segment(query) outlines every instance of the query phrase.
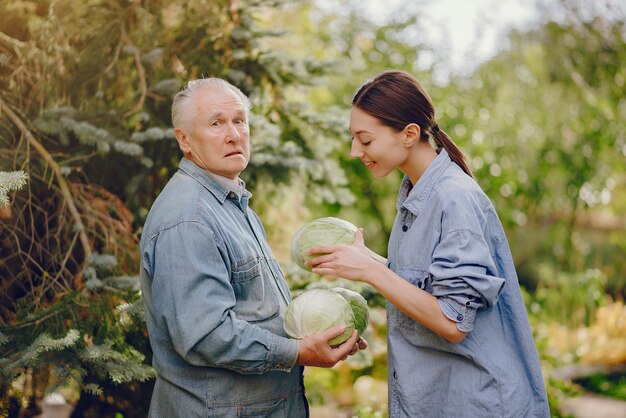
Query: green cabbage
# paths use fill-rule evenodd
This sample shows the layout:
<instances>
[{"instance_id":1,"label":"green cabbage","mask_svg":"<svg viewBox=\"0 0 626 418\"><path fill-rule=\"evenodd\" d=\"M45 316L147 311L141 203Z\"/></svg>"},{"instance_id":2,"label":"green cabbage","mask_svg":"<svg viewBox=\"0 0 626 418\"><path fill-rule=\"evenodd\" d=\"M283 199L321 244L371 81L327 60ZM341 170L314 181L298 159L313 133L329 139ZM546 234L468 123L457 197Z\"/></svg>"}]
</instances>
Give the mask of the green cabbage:
<instances>
[{"instance_id":1,"label":"green cabbage","mask_svg":"<svg viewBox=\"0 0 626 418\"><path fill-rule=\"evenodd\" d=\"M329 345L334 346L339 345L347 340L355 329L353 312L349 303L338 293L323 289L312 289L304 292L292 300L286 311L284 319L284 329L290 337L299 339L328 329L336 325L346 326L345 332L341 335L330 340Z\"/></svg>"},{"instance_id":2,"label":"green cabbage","mask_svg":"<svg viewBox=\"0 0 626 418\"><path fill-rule=\"evenodd\" d=\"M312 269L304 264L310 257L307 252L310 248L321 245L326 245L343 244L348 245L353 244L357 227L349 222L338 218L330 217L324 217L309 222L303 225L293 236L290 244L291 255L297 265L308 271Z\"/></svg>"},{"instance_id":3,"label":"green cabbage","mask_svg":"<svg viewBox=\"0 0 626 418\"><path fill-rule=\"evenodd\" d=\"M368 325L369 313L366 300L359 293L340 287L329 289L319 289L307 290L292 300L287 309L284 319L284 329L290 337L299 339L328 329L336 325L346 326L345 332L341 335L330 340L329 344L334 347L346 341L355 329L360 336Z\"/></svg>"},{"instance_id":4,"label":"green cabbage","mask_svg":"<svg viewBox=\"0 0 626 418\"><path fill-rule=\"evenodd\" d=\"M369 314L367 302L362 295L354 291L340 287L336 287L330 289L330 290L340 294L350 305L353 311L355 327L359 335L362 335L368 325L369 318Z\"/></svg>"}]
</instances>

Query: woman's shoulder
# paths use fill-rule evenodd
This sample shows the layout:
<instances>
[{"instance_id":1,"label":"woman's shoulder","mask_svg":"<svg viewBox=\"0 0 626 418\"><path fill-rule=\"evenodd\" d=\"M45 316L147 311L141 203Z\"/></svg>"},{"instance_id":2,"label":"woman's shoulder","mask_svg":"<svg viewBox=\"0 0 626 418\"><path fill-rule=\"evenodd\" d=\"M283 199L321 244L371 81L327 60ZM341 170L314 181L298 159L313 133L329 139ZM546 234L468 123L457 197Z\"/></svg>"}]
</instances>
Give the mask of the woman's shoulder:
<instances>
[{"instance_id":1,"label":"woman's shoulder","mask_svg":"<svg viewBox=\"0 0 626 418\"><path fill-rule=\"evenodd\" d=\"M475 179L469 176L456 165L452 165L439 179L438 183L435 189L441 200L448 203L476 201L484 202L489 200L487 196Z\"/></svg>"},{"instance_id":2,"label":"woman's shoulder","mask_svg":"<svg viewBox=\"0 0 626 418\"><path fill-rule=\"evenodd\" d=\"M488 218L496 216L494 206L488 197L475 180L457 167L459 170L449 170L441 176L434 190L445 219L455 225L466 225L475 224L474 227L485 223Z\"/></svg>"}]
</instances>

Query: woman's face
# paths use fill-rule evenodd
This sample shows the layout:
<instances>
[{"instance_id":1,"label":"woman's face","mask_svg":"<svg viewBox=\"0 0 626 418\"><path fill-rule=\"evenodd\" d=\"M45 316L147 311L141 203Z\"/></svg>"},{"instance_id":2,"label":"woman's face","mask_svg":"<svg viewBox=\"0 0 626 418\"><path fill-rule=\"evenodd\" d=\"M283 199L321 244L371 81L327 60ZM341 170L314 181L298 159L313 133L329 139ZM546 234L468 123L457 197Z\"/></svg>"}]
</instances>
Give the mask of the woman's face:
<instances>
[{"instance_id":1,"label":"woman's face","mask_svg":"<svg viewBox=\"0 0 626 418\"><path fill-rule=\"evenodd\" d=\"M391 128L383 125L378 119L353 105L351 112L350 119L350 129L352 136L351 157L360 159L372 173L376 178L382 178L397 168L401 168L406 161L409 155L409 149L404 141L405 135L404 131L397 132Z\"/></svg>"}]
</instances>

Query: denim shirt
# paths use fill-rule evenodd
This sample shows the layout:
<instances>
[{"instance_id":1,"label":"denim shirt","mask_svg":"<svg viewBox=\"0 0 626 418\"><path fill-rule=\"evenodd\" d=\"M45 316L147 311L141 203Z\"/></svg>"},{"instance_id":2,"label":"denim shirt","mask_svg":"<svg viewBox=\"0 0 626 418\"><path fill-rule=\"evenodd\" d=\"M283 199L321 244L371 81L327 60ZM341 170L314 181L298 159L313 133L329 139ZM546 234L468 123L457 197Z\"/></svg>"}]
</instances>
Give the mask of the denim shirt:
<instances>
[{"instance_id":1,"label":"denim shirt","mask_svg":"<svg viewBox=\"0 0 626 418\"><path fill-rule=\"evenodd\" d=\"M461 170L443 148L413 188L408 178L403 179L397 202L398 211L389 240L388 266L409 283L435 296L443 313L456 324L457 328L468 333L462 342L453 344L413 320L391 304L387 304L388 328L389 411L391 418L438 417L498 418L549 417L549 408L540 366L511 254L504 232L494 207L475 181Z\"/></svg>"},{"instance_id":2,"label":"denim shirt","mask_svg":"<svg viewBox=\"0 0 626 418\"><path fill-rule=\"evenodd\" d=\"M152 397L149 416L154 418L225 416L307 417L308 411L302 380L303 367L295 365L299 348L298 341L288 338L283 328L283 315L290 300L289 287L266 241L265 232L258 217L248 206L249 193L237 194L227 189L211 175L184 157L178 170L154 202L145 223L140 243L141 257L140 279L153 358L153 365L158 374Z\"/></svg>"}]
</instances>

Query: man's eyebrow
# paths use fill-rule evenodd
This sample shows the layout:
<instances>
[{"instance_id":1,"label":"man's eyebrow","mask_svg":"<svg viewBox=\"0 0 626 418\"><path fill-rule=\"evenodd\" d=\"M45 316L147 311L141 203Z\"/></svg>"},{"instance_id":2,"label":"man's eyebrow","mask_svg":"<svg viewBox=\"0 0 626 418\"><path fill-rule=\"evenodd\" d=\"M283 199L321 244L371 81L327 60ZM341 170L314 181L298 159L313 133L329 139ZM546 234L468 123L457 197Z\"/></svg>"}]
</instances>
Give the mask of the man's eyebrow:
<instances>
[{"instance_id":1,"label":"man's eyebrow","mask_svg":"<svg viewBox=\"0 0 626 418\"><path fill-rule=\"evenodd\" d=\"M224 112L220 110L218 110L213 112L208 115L208 118L211 119L223 116Z\"/></svg>"},{"instance_id":2,"label":"man's eyebrow","mask_svg":"<svg viewBox=\"0 0 626 418\"><path fill-rule=\"evenodd\" d=\"M210 119L221 117L225 116L224 115L224 113L222 110L218 110L209 114L208 117ZM242 109L243 110L237 110L235 113L237 116L244 115L247 113Z\"/></svg>"}]
</instances>

